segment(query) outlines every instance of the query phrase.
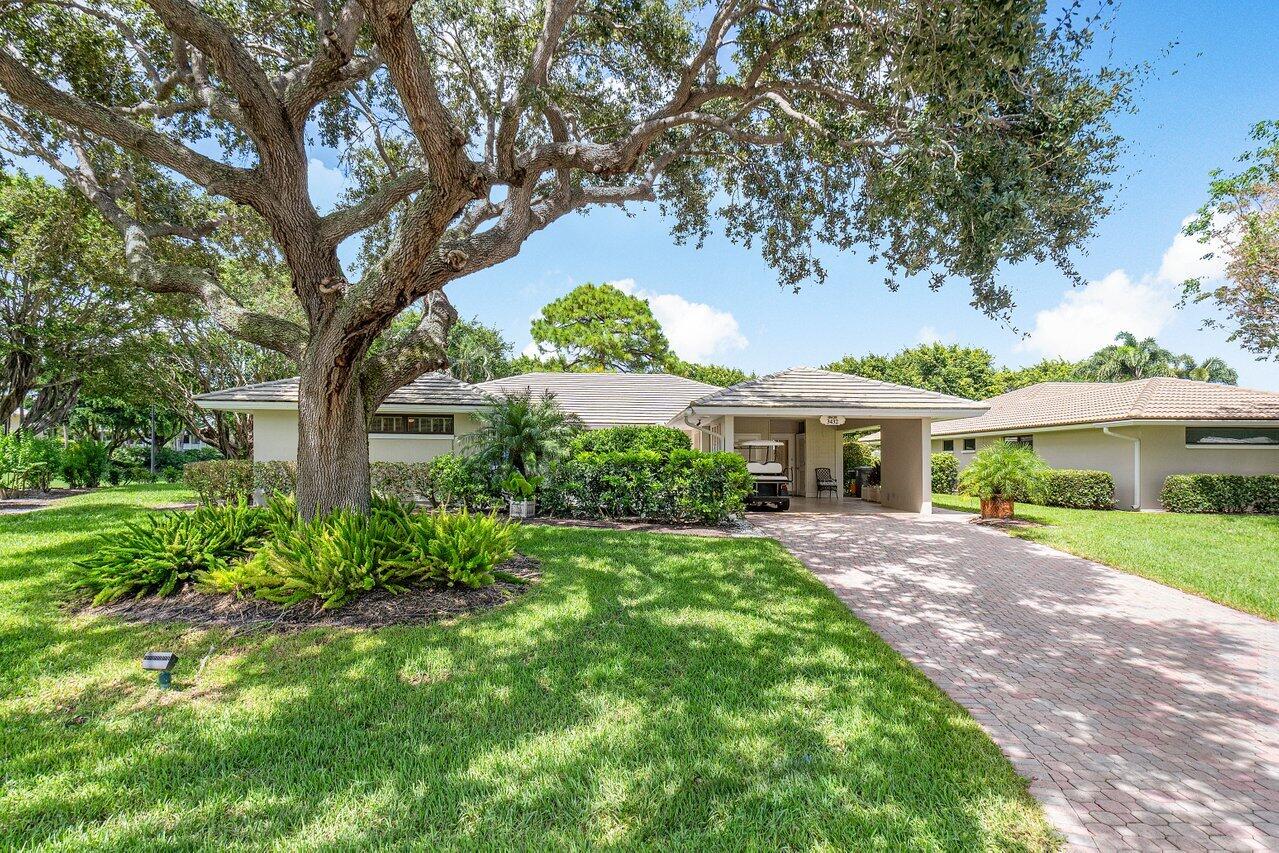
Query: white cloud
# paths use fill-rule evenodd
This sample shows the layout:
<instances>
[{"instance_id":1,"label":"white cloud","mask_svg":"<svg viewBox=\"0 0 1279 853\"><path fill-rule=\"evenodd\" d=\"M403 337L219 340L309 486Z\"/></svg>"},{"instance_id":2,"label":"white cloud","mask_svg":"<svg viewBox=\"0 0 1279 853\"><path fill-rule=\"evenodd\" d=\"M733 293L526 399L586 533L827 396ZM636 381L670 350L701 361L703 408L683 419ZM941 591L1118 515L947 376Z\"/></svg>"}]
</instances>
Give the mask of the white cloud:
<instances>
[{"instance_id":1,"label":"white cloud","mask_svg":"<svg viewBox=\"0 0 1279 853\"><path fill-rule=\"evenodd\" d=\"M1162 257L1158 272L1134 280L1122 269L1116 269L1100 280L1090 282L1083 287L1066 290L1057 306L1036 313L1034 326L1028 336L1016 346L1016 350L1037 352L1045 356L1079 359L1112 342L1119 332L1128 331L1139 337L1158 336L1173 317L1182 282L1187 278L1200 277L1210 280L1221 278L1224 273L1224 261L1220 246L1203 244L1179 231ZM1215 251L1213 259L1205 260L1202 255ZM1182 223L1183 228L1192 219L1188 216Z\"/></svg>"},{"instance_id":2,"label":"white cloud","mask_svg":"<svg viewBox=\"0 0 1279 853\"><path fill-rule=\"evenodd\" d=\"M1219 279L1225 276L1225 254L1222 250L1223 246L1218 242L1200 243L1197 237L1190 237L1179 231L1169 248L1165 251L1157 277L1161 281L1178 284L1190 278ZM1195 217L1187 217L1181 223L1183 228ZM1205 260L1204 255L1212 252L1212 257Z\"/></svg>"},{"instance_id":3,"label":"white cloud","mask_svg":"<svg viewBox=\"0 0 1279 853\"><path fill-rule=\"evenodd\" d=\"M919 329L916 338L917 343L922 344L940 343L945 344L949 344L954 343L957 339L955 332L939 333L932 325L925 325Z\"/></svg>"},{"instance_id":4,"label":"white cloud","mask_svg":"<svg viewBox=\"0 0 1279 853\"><path fill-rule=\"evenodd\" d=\"M633 277L607 282L627 293L647 300L655 317L661 325L674 351L681 359L697 362L708 361L729 351L740 350L748 346L748 341L742 333L738 322L732 313L701 302L692 302L677 294L667 293L654 293L637 287Z\"/></svg>"},{"instance_id":5,"label":"white cloud","mask_svg":"<svg viewBox=\"0 0 1279 853\"><path fill-rule=\"evenodd\" d=\"M308 163L308 183L313 202L318 210L322 213L332 209L346 187L346 179L340 169L329 167L317 158L311 157Z\"/></svg>"},{"instance_id":6,"label":"white cloud","mask_svg":"<svg viewBox=\"0 0 1279 853\"><path fill-rule=\"evenodd\" d=\"M1124 270L1115 270L1099 281L1092 282L1081 288L1066 291L1061 302L1056 307L1036 313L1034 328L1026 339L1018 344L1017 349L1036 351L1050 357L1081 359L1110 343L1120 331L1129 331L1138 337L1157 336L1173 315L1176 297L1171 287L1150 277L1134 282Z\"/></svg>"}]
</instances>

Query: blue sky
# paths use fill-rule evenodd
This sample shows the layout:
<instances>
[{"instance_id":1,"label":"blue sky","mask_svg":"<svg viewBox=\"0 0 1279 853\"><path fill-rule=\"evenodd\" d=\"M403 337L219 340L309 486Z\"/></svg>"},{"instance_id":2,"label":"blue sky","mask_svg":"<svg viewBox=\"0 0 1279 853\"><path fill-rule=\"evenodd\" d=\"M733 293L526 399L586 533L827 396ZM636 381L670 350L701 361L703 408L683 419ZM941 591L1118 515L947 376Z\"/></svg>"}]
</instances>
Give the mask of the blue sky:
<instances>
[{"instance_id":1,"label":"blue sky","mask_svg":"<svg viewBox=\"0 0 1279 853\"><path fill-rule=\"evenodd\" d=\"M919 281L891 294L883 287L881 274L857 257L831 254L831 280L795 294L781 287L759 256L715 236L700 250L674 245L657 211L637 209L632 218L612 209L564 219L532 238L516 259L450 286L451 297L462 313L498 325L521 348L528 342L529 317L547 302L586 281L632 280L635 288L651 296L674 342L686 354L762 373L800 364L818 365L850 353L886 352L930 338L988 347L1002 363L1021 364L1059 353L1073 357L1124 328L1156 336L1173 350L1224 357L1240 371L1242 384L1279 391L1279 363L1256 362L1217 332L1199 330L1204 311L1174 309L1176 287L1168 278L1194 266L1201 251L1184 239L1164 264L1183 220L1203 202L1209 169L1228 164L1248 146L1248 129L1258 120L1279 117L1279 63L1275 59L1274 34L1279 31L1279 3L1139 2L1120 7L1113 32L1114 58L1121 63L1156 61L1155 75L1140 91L1138 114L1118 117L1117 126L1127 141L1114 214L1102 222L1079 267L1093 285L1069 295L1069 284L1053 269L1017 268L1005 273L1017 294L1016 324L1033 335L1027 340L972 310L966 283L954 280L936 294ZM1168 57L1160 59L1161 50L1176 42Z\"/></svg>"}]
</instances>

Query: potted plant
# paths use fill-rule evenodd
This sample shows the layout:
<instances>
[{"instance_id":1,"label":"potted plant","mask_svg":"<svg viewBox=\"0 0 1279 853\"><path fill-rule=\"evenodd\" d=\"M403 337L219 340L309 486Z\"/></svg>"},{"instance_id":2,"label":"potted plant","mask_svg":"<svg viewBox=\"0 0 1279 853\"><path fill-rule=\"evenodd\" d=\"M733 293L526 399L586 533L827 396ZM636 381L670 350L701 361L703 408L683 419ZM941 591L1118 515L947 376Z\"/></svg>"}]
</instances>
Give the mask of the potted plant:
<instances>
[{"instance_id":1,"label":"potted plant","mask_svg":"<svg viewBox=\"0 0 1279 853\"><path fill-rule=\"evenodd\" d=\"M882 471L880 463L876 462L867 475L866 484L863 488L861 497L865 500L872 502L880 502L880 492Z\"/></svg>"},{"instance_id":2,"label":"potted plant","mask_svg":"<svg viewBox=\"0 0 1279 853\"><path fill-rule=\"evenodd\" d=\"M1013 516L1015 499L1034 501L1042 499L1048 466L1030 448L1007 442L998 441L978 453L960 476L959 485L961 493L979 497L982 519L1007 519Z\"/></svg>"},{"instance_id":3,"label":"potted plant","mask_svg":"<svg viewBox=\"0 0 1279 853\"><path fill-rule=\"evenodd\" d=\"M502 486L509 499L509 514L511 518L524 519L535 517L536 505L535 494L543 479L539 476L526 477L518 471L514 471L503 481Z\"/></svg>"}]
</instances>

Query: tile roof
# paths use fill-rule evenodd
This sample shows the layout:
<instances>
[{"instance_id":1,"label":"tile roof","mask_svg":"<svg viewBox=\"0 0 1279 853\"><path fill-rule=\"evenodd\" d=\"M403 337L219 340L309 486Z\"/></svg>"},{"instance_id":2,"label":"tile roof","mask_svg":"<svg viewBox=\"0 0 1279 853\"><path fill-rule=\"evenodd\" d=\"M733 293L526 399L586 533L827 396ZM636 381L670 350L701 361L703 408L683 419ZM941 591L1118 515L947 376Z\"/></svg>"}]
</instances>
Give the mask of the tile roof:
<instances>
[{"instance_id":1,"label":"tile roof","mask_svg":"<svg viewBox=\"0 0 1279 853\"><path fill-rule=\"evenodd\" d=\"M530 389L536 394L551 391L563 408L578 415L588 427L597 428L611 425L634 424L665 424L678 415L696 398L720 389L716 386L668 374L536 372L493 380L474 386L485 392L495 395Z\"/></svg>"},{"instance_id":2,"label":"tile roof","mask_svg":"<svg viewBox=\"0 0 1279 853\"><path fill-rule=\"evenodd\" d=\"M461 408L484 407L489 401L474 386L463 382L444 372L432 372L421 376L389 395L385 403L395 405L457 406ZM195 398L197 403L243 403L250 409L253 403L296 403L298 398L298 377L242 386L200 395Z\"/></svg>"},{"instance_id":3,"label":"tile roof","mask_svg":"<svg viewBox=\"0 0 1279 853\"><path fill-rule=\"evenodd\" d=\"M823 408L912 409L957 410L966 414L985 408L985 403L945 394L871 379L855 375L806 367L796 367L715 391L694 401L696 408L717 408L756 407L783 409Z\"/></svg>"},{"instance_id":4,"label":"tile roof","mask_svg":"<svg viewBox=\"0 0 1279 853\"><path fill-rule=\"evenodd\" d=\"M1012 391L985 401L991 405L989 411L980 416L942 422L934 425L932 435L941 436L1132 420L1165 420L1242 421L1279 419L1279 393L1169 377L1158 377L1119 383L1073 382L1047 382Z\"/></svg>"}]
</instances>

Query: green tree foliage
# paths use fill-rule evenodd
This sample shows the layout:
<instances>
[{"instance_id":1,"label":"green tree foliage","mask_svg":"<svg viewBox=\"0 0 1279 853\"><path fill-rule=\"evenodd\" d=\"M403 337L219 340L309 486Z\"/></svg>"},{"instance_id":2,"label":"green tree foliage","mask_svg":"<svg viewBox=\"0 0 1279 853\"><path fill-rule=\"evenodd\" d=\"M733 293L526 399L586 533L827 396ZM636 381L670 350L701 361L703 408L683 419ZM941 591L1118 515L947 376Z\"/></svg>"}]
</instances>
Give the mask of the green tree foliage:
<instances>
[{"instance_id":1,"label":"green tree foliage","mask_svg":"<svg viewBox=\"0 0 1279 853\"><path fill-rule=\"evenodd\" d=\"M122 363L138 363L139 339L151 328L150 301L126 285L115 250L119 235L77 194L65 192L40 179L16 175L0 175L0 424L22 407L24 425L38 432L62 422L84 388L112 386L127 369Z\"/></svg>"},{"instance_id":2,"label":"green tree foliage","mask_svg":"<svg viewBox=\"0 0 1279 853\"><path fill-rule=\"evenodd\" d=\"M713 364L700 364L681 360L673 357L666 365L666 372L705 383L722 387L727 387L754 378L754 375L733 367Z\"/></svg>"},{"instance_id":3,"label":"green tree foliage","mask_svg":"<svg viewBox=\"0 0 1279 853\"><path fill-rule=\"evenodd\" d=\"M1050 469L1030 448L1007 442L997 441L977 453L960 475L958 485L960 492L986 499L999 498L1013 500L1022 500L1034 503L1042 501L1045 490L1045 481Z\"/></svg>"},{"instance_id":4,"label":"green tree foliage","mask_svg":"<svg viewBox=\"0 0 1279 853\"><path fill-rule=\"evenodd\" d=\"M1058 382L1081 381L1078 363L1062 359L1045 359L1037 363L1021 368L1005 368L997 372L996 378L993 384L1001 388L1005 392L1044 382Z\"/></svg>"},{"instance_id":5,"label":"green tree foliage","mask_svg":"<svg viewBox=\"0 0 1279 853\"><path fill-rule=\"evenodd\" d=\"M599 206L656 202L678 241L700 241L720 222L731 240L758 247L787 287L825 279L821 243L845 252L863 249L893 282L918 274L969 281L978 310L1006 314L1012 298L994 278L1000 263L1047 259L1074 277L1069 257L1104 213L1118 145L1108 117L1126 104L1132 75L1101 66L1090 54L1097 18L1045 12L1044 4L939 0L757 4L578 4L563 2L473 4L343 0L284 7L276 0L200 4L165 0L30 1L13 5L0 20L0 147L61 172L127 240L126 271L138 288L195 299L227 333L295 360L300 375L298 503L306 518L339 507L368 509L367 417L389 394L425 371L445 367L447 329L457 317L444 292L455 281L513 259L531 235L570 214ZM290 279L288 308L249 305L224 278L218 225L228 214L259 219ZM321 214L308 189L309 141L341 150L352 185L334 210ZM373 347L401 312L425 299L422 322L391 346ZM611 366L660 370L642 347ZM362 243L359 264L344 268L337 249L352 238Z\"/></svg>"},{"instance_id":6,"label":"green tree foliage","mask_svg":"<svg viewBox=\"0 0 1279 853\"><path fill-rule=\"evenodd\" d=\"M905 349L892 356L870 355L862 357L849 356L827 365L826 369L858 375L873 379L921 388L971 399L981 399L1001 393L1004 389L993 365L993 356L986 349L931 343Z\"/></svg>"},{"instance_id":7,"label":"green tree foliage","mask_svg":"<svg viewBox=\"0 0 1279 853\"><path fill-rule=\"evenodd\" d=\"M1238 158L1243 169L1229 176L1219 169L1212 171L1208 202L1185 230L1205 243L1225 245L1226 280L1223 284L1194 279L1185 282L1185 299L1211 303L1223 313L1224 321L1211 321L1230 330L1229 340L1236 341L1245 349L1265 358L1279 354L1279 121L1265 121L1253 127L1252 137L1260 146Z\"/></svg>"},{"instance_id":8,"label":"green tree foliage","mask_svg":"<svg viewBox=\"0 0 1279 853\"><path fill-rule=\"evenodd\" d=\"M672 358L669 342L645 299L625 293L611 284L588 284L580 286L545 306L532 322L531 337L541 353L564 370L593 371L660 372Z\"/></svg>"},{"instance_id":9,"label":"green tree foliage","mask_svg":"<svg viewBox=\"0 0 1279 853\"><path fill-rule=\"evenodd\" d=\"M476 317L469 321L459 320L449 331L446 349L451 373L463 382L478 383L514 374L512 363L513 345L507 341L496 327L483 324Z\"/></svg>"},{"instance_id":10,"label":"green tree foliage","mask_svg":"<svg viewBox=\"0 0 1279 853\"><path fill-rule=\"evenodd\" d=\"M1152 336L1139 340L1129 332L1120 332L1116 338L1116 343L1104 347L1080 364L1078 371L1080 377L1092 381L1117 382L1154 377L1169 376L1226 384L1237 384L1238 373L1219 358L1212 357L1200 362L1188 353L1178 356L1161 346Z\"/></svg>"}]
</instances>

